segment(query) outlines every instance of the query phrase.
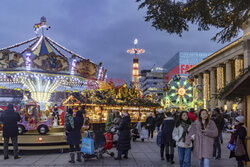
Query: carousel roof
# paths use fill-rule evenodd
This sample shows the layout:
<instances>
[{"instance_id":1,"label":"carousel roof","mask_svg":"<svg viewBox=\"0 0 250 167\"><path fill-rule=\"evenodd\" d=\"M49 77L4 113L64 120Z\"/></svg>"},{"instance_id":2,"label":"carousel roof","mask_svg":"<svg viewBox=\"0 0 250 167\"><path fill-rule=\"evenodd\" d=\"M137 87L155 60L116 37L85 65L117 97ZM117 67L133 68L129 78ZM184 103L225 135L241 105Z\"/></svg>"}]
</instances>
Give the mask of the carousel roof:
<instances>
[{"instance_id":1,"label":"carousel roof","mask_svg":"<svg viewBox=\"0 0 250 167\"><path fill-rule=\"evenodd\" d=\"M89 78L101 80L105 80L106 70L102 67L102 63L96 64L88 59L87 59L72 51L59 44L47 36L44 35L44 31L49 29L51 27L46 24L46 18L42 17L40 23L34 25L36 36L25 41L0 49L0 71L26 71L47 73L69 75L74 76L78 76L84 78ZM16 52L17 48L22 48L23 50L19 52ZM41 28L43 30L41 34L38 33Z\"/></svg>"}]
</instances>

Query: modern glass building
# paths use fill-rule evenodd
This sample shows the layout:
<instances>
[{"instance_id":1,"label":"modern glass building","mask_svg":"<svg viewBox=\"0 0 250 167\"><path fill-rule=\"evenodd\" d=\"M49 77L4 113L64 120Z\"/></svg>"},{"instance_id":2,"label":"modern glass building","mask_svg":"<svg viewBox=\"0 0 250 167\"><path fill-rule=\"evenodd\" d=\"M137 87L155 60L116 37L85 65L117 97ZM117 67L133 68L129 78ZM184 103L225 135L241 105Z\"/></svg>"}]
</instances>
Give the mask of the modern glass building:
<instances>
[{"instance_id":1,"label":"modern glass building","mask_svg":"<svg viewBox=\"0 0 250 167\"><path fill-rule=\"evenodd\" d=\"M175 74L179 74L181 76L187 76L187 70L193 66L200 62L211 54L213 53L207 52L179 52L174 56L167 62L163 65L164 70L165 80L166 82L170 80Z\"/></svg>"},{"instance_id":2,"label":"modern glass building","mask_svg":"<svg viewBox=\"0 0 250 167\"><path fill-rule=\"evenodd\" d=\"M163 91L164 81L163 68L161 67L153 67L152 69L148 70L142 70L141 73L140 83L141 85L140 87L142 91L143 95L143 96L152 95L155 100L157 101L163 97Z\"/></svg>"}]
</instances>

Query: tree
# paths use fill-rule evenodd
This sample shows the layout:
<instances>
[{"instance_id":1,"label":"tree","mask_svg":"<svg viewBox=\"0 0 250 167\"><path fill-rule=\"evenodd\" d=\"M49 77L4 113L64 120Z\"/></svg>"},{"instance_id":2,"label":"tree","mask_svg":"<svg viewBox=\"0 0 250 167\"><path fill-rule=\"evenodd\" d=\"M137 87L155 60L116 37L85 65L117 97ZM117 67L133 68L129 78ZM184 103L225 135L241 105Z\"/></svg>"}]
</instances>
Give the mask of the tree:
<instances>
[{"instance_id":1,"label":"tree","mask_svg":"<svg viewBox=\"0 0 250 167\"><path fill-rule=\"evenodd\" d=\"M215 34L215 35L212 39L222 43L230 41L233 38L237 36L242 25L248 19L250 14L249 10L250 4L250 0L175 0L135 0L140 3L138 9L147 8L146 16L145 17L145 21L150 21L152 24L152 26L159 30L164 30L171 34L178 34L180 37L184 31L189 31L189 23L198 25L198 30L209 30L213 26L219 28L219 32Z\"/></svg>"}]
</instances>

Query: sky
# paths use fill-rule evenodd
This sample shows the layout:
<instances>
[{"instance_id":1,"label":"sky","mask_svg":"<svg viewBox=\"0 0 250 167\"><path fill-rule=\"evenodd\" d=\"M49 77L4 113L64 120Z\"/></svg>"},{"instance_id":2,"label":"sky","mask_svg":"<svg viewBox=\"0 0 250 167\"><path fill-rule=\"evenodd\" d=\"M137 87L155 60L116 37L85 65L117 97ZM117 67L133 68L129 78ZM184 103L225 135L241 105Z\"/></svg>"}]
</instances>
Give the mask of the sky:
<instances>
[{"instance_id":1,"label":"sky","mask_svg":"<svg viewBox=\"0 0 250 167\"><path fill-rule=\"evenodd\" d=\"M199 32L196 26L191 26L189 32L185 32L181 38L176 35L171 35L163 31L158 31L152 27L150 23L144 21L145 10L138 10L138 3L134 0L34 0L1 0L0 21L1 21L0 34L0 48L2 48L31 38L35 36L33 25L39 23L42 16L47 17L47 23L51 26L50 30L46 31L46 35L63 46L96 63L102 62L104 67L108 70L108 78L119 79L124 79L130 82L132 71L132 62L133 56L126 53L126 50L133 47L133 42L136 37L139 41L137 46L147 51L139 57L139 69L150 69L154 66L162 66L173 56L178 52L183 51L215 52L227 44L221 44L210 40L218 30L214 28L209 31L205 31Z\"/></svg>"}]
</instances>

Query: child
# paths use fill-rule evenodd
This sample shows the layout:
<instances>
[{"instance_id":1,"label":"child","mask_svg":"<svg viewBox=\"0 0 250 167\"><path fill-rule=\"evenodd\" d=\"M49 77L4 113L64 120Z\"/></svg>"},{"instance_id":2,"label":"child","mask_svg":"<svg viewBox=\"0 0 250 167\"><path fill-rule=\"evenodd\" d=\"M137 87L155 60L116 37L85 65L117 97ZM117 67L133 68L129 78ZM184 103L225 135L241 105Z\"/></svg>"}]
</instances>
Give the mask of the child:
<instances>
[{"instance_id":1,"label":"child","mask_svg":"<svg viewBox=\"0 0 250 167\"><path fill-rule=\"evenodd\" d=\"M74 120L72 114L73 116L73 112L72 108L69 108L67 111L66 115L65 113L65 120L64 125L66 129L67 130L71 128L74 129Z\"/></svg>"}]
</instances>

